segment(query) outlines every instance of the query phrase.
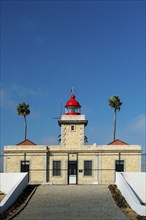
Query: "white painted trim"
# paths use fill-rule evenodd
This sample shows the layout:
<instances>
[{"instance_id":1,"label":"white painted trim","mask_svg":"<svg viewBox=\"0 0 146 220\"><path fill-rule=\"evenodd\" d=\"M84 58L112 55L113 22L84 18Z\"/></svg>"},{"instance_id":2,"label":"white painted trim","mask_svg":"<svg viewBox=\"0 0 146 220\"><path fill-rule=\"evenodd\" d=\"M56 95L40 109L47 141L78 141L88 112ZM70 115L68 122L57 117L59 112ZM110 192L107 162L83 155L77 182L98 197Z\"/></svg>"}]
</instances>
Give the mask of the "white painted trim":
<instances>
[{"instance_id":1,"label":"white painted trim","mask_svg":"<svg viewBox=\"0 0 146 220\"><path fill-rule=\"evenodd\" d=\"M2 201L0 203L0 213L2 213L8 209L16 200L18 197L26 187L28 184L28 174L26 173L0 173L0 180L1 178L0 184L0 191L1 191L7 194L6 195Z\"/></svg>"},{"instance_id":2,"label":"white painted trim","mask_svg":"<svg viewBox=\"0 0 146 220\"><path fill-rule=\"evenodd\" d=\"M132 189L128 183L125 179L123 175L125 173L116 172L116 182L117 186L126 200L127 202L134 211L138 214L142 216L146 216L146 206L141 205L139 200L135 193ZM136 172L135 174L135 181L139 181L138 180L136 176Z\"/></svg>"},{"instance_id":3,"label":"white painted trim","mask_svg":"<svg viewBox=\"0 0 146 220\"><path fill-rule=\"evenodd\" d=\"M121 174L123 175L123 176L128 183L137 194L140 199L143 203L146 203L146 172L125 172Z\"/></svg>"}]
</instances>

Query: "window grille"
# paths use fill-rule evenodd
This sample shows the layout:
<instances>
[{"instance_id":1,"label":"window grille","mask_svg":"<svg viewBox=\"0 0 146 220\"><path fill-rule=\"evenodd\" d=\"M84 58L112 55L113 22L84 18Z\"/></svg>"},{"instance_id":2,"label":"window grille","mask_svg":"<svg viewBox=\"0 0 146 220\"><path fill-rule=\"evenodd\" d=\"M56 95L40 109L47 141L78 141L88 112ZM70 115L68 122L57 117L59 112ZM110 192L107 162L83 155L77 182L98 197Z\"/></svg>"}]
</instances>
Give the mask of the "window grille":
<instances>
[{"instance_id":1,"label":"window grille","mask_svg":"<svg viewBox=\"0 0 146 220\"><path fill-rule=\"evenodd\" d=\"M84 176L92 176L92 161L84 161Z\"/></svg>"},{"instance_id":2,"label":"window grille","mask_svg":"<svg viewBox=\"0 0 146 220\"><path fill-rule=\"evenodd\" d=\"M53 176L61 176L61 161L53 161Z\"/></svg>"}]
</instances>

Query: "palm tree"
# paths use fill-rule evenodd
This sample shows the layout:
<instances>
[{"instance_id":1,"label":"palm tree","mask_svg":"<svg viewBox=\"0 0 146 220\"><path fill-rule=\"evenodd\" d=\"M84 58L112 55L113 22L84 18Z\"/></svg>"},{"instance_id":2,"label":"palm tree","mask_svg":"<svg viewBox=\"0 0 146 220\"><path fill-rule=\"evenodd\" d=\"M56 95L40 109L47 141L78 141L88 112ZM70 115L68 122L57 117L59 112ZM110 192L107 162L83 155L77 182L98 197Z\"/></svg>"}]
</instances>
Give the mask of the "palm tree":
<instances>
[{"instance_id":1,"label":"palm tree","mask_svg":"<svg viewBox=\"0 0 146 220\"><path fill-rule=\"evenodd\" d=\"M88 143L88 139L87 136L84 136L84 144Z\"/></svg>"},{"instance_id":2,"label":"palm tree","mask_svg":"<svg viewBox=\"0 0 146 220\"><path fill-rule=\"evenodd\" d=\"M58 137L58 142L60 145L61 141L61 134L59 134Z\"/></svg>"},{"instance_id":3,"label":"palm tree","mask_svg":"<svg viewBox=\"0 0 146 220\"><path fill-rule=\"evenodd\" d=\"M24 102L23 102L17 106L17 111L18 115L25 117L24 118L24 140L26 140L27 132L27 127L26 116L30 114L29 105Z\"/></svg>"},{"instance_id":4,"label":"palm tree","mask_svg":"<svg viewBox=\"0 0 146 220\"><path fill-rule=\"evenodd\" d=\"M109 98L108 102L109 100L109 106L112 108L114 108L114 135L113 140L117 139L116 138L116 112L117 110L120 111L120 107L122 104L122 102L121 102L119 97L117 96L111 96L113 97Z\"/></svg>"},{"instance_id":5,"label":"palm tree","mask_svg":"<svg viewBox=\"0 0 146 220\"><path fill-rule=\"evenodd\" d=\"M85 144L88 143L88 139L87 136L84 136L84 142ZM60 145L61 141L61 134L59 134L58 137L58 142Z\"/></svg>"}]
</instances>

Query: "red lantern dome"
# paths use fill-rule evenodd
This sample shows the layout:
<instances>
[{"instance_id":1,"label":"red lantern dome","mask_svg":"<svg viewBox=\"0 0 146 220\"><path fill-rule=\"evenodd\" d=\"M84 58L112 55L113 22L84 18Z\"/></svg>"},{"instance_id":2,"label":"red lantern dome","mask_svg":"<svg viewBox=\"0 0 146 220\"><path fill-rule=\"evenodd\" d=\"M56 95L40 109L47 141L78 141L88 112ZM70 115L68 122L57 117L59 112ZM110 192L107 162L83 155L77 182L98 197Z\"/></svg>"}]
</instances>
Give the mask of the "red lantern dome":
<instances>
[{"instance_id":1,"label":"red lantern dome","mask_svg":"<svg viewBox=\"0 0 146 220\"><path fill-rule=\"evenodd\" d=\"M75 96L73 92L71 95L71 99L68 101L67 102L65 106L66 113L64 114L69 115L80 115L80 111L81 107L78 101L75 100Z\"/></svg>"}]
</instances>

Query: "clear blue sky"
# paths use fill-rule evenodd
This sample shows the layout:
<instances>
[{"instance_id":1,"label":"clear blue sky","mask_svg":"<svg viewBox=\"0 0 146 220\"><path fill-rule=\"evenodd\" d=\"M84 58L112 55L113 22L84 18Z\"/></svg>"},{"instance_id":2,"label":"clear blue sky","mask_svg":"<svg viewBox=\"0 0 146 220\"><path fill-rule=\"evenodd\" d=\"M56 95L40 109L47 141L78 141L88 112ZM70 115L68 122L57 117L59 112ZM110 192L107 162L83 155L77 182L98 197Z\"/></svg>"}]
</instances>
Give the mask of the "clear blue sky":
<instances>
[{"instance_id":1,"label":"clear blue sky","mask_svg":"<svg viewBox=\"0 0 146 220\"><path fill-rule=\"evenodd\" d=\"M117 138L130 144L139 144L145 147L145 124L146 120L145 103L145 94L146 90L145 79L145 1L117 1L50 1L6 1L1 1L1 82L0 86L1 96L0 106L1 120L1 135L0 146L2 150L4 145L14 145L24 140L23 117L17 115L16 108L19 103L25 102L29 104L31 113L27 118L28 128L28 139L38 144L57 144L57 138L60 133L60 128L55 117L59 117L61 99L64 113L64 105L69 98L72 85L74 85L76 93L76 98L82 106L82 114L85 114L87 120L89 120L85 133L88 138L88 144L106 144L111 142L113 138L113 110L108 105L108 99L113 95L118 95L123 103L120 111L117 114Z\"/></svg>"}]
</instances>

